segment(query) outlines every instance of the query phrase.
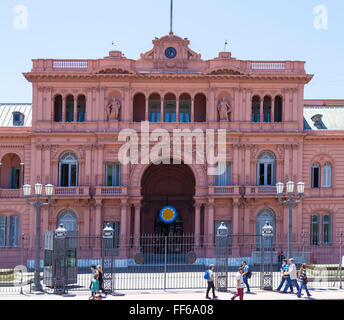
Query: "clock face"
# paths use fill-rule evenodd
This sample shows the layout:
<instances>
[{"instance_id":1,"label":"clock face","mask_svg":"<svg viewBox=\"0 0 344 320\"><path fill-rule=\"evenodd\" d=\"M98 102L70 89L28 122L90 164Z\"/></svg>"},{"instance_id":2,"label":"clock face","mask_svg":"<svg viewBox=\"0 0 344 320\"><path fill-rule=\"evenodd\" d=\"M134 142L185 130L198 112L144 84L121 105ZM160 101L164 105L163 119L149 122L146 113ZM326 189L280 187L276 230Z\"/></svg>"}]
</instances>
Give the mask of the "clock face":
<instances>
[{"instance_id":1,"label":"clock face","mask_svg":"<svg viewBox=\"0 0 344 320\"><path fill-rule=\"evenodd\" d=\"M172 47L167 47L169 48L166 48L165 52L165 56L170 59L174 58L175 57L177 53L176 49Z\"/></svg>"}]
</instances>

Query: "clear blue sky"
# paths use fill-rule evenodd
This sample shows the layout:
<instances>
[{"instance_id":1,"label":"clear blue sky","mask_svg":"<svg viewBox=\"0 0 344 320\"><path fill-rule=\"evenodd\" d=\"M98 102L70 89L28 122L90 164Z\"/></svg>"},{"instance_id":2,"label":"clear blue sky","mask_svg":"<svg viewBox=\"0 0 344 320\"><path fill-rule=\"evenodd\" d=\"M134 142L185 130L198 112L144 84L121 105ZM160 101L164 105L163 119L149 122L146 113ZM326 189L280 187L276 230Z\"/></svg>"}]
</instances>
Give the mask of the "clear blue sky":
<instances>
[{"instance_id":1,"label":"clear blue sky","mask_svg":"<svg viewBox=\"0 0 344 320\"><path fill-rule=\"evenodd\" d=\"M190 39L192 49L201 53L203 59L211 59L223 50L225 38L229 41L229 48L233 56L240 59L283 60L306 60L306 71L315 75L311 83L305 89L305 98L344 99L344 18L344 1L340 0L196 0L174 0L174 33ZM122 50L128 58L138 59L140 53L152 48L151 40L169 33L169 12L170 0L4 0L0 0L0 102L31 102L31 86L21 74L30 70L32 58L102 58L113 48ZM325 5L328 10L328 30L316 29L313 22L317 15L312 12L316 5ZM25 5L28 13L27 29L15 29L14 24L15 17L14 8L18 5ZM112 40L118 45L112 47Z\"/></svg>"}]
</instances>

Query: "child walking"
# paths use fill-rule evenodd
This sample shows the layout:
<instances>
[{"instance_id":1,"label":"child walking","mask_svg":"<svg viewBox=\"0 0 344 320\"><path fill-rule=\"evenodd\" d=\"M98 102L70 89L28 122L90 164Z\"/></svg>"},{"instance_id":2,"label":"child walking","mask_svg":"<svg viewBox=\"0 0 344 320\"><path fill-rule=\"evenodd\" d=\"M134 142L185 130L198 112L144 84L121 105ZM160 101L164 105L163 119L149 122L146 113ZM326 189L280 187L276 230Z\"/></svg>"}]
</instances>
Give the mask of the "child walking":
<instances>
[{"instance_id":1,"label":"child walking","mask_svg":"<svg viewBox=\"0 0 344 320\"><path fill-rule=\"evenodd\" d=\"M92 279L90 288L91 290L91 295L90 300L94 300L98 298L99 298L98 291L99 293L99 282L98 277L99 279L99 275L98 273L94 273L93 275L93 279Z\"/></svg>"}]
</instances>

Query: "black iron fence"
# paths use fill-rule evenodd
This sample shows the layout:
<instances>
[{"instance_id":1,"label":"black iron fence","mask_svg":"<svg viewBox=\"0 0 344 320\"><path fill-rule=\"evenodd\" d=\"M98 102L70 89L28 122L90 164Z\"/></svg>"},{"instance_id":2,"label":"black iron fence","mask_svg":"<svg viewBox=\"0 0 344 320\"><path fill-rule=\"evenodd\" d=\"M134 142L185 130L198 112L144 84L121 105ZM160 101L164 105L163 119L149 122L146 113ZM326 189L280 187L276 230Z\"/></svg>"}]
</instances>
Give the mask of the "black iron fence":
<instances>
[{"instance_id":1,"label":"black iron fence","mask_svg":"<svg viewBox=\"0 0 344 320\"><path fill-rule=\"evenodd\" d=\"M44 289L56 292L60 289L71 291L88 291L91 278L90 265L101 265L104 271L104 284L106 289L112 292L124 290L185 289L196 289L206 288L207 283L203 276L208 264L215 264L218 278L216 287L235 288L235 274L244 259L252 270L252 277L248 280L251 288L264 288L266 279L271 279L271 288L276 288L281 280L280 265L281 257L287 255L287 242L275 241L271 242L262 240L262 235L230 235L224 240L214 235L206 236L192 234L172 235L147 234L138 236L127 236L104 241L103 236L69 236L54 249L48 247L42 238L41 276ZM342 287L342 237L336 236L328 246L311 246L305 235L292 243L292 255L298 268L302 262L309 265L308 271L309 287ZM0 248L0 292L29 292L33 283L34 251L33 242L24 237L18 248Z\"/></svg>"}]
</instances>

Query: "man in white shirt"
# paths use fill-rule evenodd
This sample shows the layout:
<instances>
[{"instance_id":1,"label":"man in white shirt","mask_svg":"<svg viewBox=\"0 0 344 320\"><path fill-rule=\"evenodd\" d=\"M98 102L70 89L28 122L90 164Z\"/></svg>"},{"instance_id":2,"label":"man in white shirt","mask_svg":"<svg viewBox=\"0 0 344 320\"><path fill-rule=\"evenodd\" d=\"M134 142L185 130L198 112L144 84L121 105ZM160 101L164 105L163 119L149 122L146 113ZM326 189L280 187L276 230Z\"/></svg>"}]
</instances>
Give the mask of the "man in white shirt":
<instances>
[{"instance_id":1,"label":"man in white shirt","mask_svg":"<svg viewBox=\"0 0 344 320\"><path fill-rule=\"evenodd\" d=\"M233 295L234 296L230 299L233 300L239 296L241 301L242 299L243 301L244 293L244 289L245 285L243 279L243 274L242 276L243 270L243 268L241 267L239 267L238 272L236 275L236 283L237 293Z\"/></svg>"},{"instance_id":2,"label":"man in white shirt","mask_svg":"<svg viewBox=\"0 0 344 320\"><path fill-rule=\"evenodd\" d=\"M297 289L296 294L299 290L299 286L297 280L297 271L295 263L294 265L294 260L295 259L291 258L289 260L289 266L287 274L289 274L289 282L287 279L287 285L286 285L284 290L282 291L286 293L290 285L290 287L292 294L293 292L293 287L294 285Z\"/></svg>"}]
</instances>

